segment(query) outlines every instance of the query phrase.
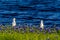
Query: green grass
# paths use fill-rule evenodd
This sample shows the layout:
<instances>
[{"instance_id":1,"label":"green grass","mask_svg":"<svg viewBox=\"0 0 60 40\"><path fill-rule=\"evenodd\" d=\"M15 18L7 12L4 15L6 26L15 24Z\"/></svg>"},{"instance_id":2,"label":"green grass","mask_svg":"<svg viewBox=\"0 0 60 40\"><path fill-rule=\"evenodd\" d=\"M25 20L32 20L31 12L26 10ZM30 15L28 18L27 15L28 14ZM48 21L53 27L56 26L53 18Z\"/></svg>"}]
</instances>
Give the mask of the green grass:
<instances>
[{"instance_id":1,"label":"green grass","mask_svg":"<svg viewBox=\"0 0 60 40\"><path fill-rule=\"evenodd\" d=\"M49 33L39 32L40 31L36 30L38 32L29 32L28 30L30 29L26 29L27 31L28 32L22 33L22 29L19 33L16 29L16 31L12 30L11 31L8 27L6 30L0 30L0 40L60 40L60 30L59 33L53 32L55 33Z\"/></svg>"},{"instance_id":2,"label":"green grass","mask_svg":"<svg viewBox=\"0 0 60 40\"><path fill-rule=\"evenodd\" d=\"M39 33L22 33L14 32L15 31L8 33L10 32L0 32L0 40L49 40L47 39L54 40L60 40L60 35L59 35L56 33L50 33L52 34L46 33L47 34L42 33L42 32L38 34Z\"/></svg>"}]
</instances>

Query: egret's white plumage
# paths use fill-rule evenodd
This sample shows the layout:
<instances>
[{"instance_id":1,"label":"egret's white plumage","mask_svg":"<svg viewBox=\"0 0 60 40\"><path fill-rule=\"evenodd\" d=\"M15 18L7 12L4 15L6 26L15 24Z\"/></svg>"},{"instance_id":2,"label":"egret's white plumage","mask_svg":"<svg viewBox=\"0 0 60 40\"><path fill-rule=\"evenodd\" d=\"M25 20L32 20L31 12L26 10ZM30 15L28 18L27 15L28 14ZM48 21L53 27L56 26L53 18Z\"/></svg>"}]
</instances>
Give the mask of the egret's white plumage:
<instances>
[{"instance_id":1,"label":"egret's white plumage","mask_svg":"<svg viewBox=\"0 0 60 40\"><path fill-rule=\"evenodd\" d=\"M43 20L41 20L40 28L44 29L44 27Z\"/></svg>"},{"instance_id":2,"label":"egret's white plumage","mask_svg":"<svg viewBox=\"0 0 60 40\"><path fill-rule=\"evenodd\" d=\"M16 21L15 20L17 19L13 18L12 26L16 26Z\"/></svg>"}]
</instances>

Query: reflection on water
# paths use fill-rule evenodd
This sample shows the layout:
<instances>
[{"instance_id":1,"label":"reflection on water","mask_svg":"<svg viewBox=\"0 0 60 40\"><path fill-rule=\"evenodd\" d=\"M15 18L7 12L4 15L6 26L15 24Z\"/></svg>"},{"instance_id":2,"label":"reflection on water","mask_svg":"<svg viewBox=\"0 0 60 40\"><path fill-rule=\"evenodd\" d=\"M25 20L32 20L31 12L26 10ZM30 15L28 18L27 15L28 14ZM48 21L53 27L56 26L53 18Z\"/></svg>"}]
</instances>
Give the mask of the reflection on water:
<instances>
[{"instance_id":1,"label":"reflection on water","mask_svg":"<svg viewBox=\"0 0 60 40\"><path fill-rule=\"evenodd\" d=\"M55 0L44 1L40 0L42 1L36 0L38 1L34 0L36 1L29 0L31 1L28 0L23 3L24 0L20 1L19 0L17 1L15 0L11 1L13 0L5 1L7 0L3 1L1 0L0 5L0 24L12 24L12 22L13 18L17 18L16 19L17 26L19 24L23 24L27 23L28 24L39 25L41 20L44 20L44 25L46 25L50 26L56 24L58 26L60 26L59 23L60 25L60 8L59 4L60 4L58 0L53 1Z\"/></svg>"}]
</instances>

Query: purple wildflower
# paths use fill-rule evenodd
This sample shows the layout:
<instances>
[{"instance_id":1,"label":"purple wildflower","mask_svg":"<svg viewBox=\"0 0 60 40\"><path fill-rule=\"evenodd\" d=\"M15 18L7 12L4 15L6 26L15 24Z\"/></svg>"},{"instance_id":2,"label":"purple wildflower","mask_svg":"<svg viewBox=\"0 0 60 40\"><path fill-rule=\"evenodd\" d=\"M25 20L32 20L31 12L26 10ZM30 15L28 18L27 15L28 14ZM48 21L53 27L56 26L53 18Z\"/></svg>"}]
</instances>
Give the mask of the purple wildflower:
<instances>
[{"instance_id":1,"label":"purple wildflower","mask_svg":"<svg viewBox=\"0 0 60 40\"><path fill-rule=\"evenodd\" d=\"M51 29L48 29L48 33L51 33Z\"/></svg>"},{"instance_id":2,"label":"purple wildflower","mask_svg":"<svg viewBox=\"0 0 60 40\"><path fill-rule=\"evenodd\" d=\"M34 32L34 30L32 29L30 29L30 32Z\"/></svg>"},{"instance_id":3,"label":"purple wildflower","mask_svg":"<svg viewBox=\"0 0 60 40\"><path fill-rule=\"evenodd\" d=\"M38 29L42 32L43 31L42 28L40 28Z\"/></svg>"}]
</instances>

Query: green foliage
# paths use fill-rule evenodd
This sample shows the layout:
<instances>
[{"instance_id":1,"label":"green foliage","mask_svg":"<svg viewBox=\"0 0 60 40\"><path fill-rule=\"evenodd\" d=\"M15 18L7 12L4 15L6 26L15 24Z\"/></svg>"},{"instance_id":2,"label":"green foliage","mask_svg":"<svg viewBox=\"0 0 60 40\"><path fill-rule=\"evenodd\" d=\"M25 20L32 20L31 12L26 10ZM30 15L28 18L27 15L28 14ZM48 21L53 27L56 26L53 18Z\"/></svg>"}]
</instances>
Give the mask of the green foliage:
<instances>
[{"instance_id":1,"label":"green foliage","mask_svg":"<svg viewBox=\"0 0 60 40\"><path fill-rule=\"evenodd\" d=\"M57 34L56 32L52 33L47 33L49 32L45 33L43 31L41 32L36 29L33 30L37 30L35 32L31 32L27 31L30 29L28 27L26 30L27 32L22 33L23 30L20 30L20 32L16 32L19 30L14 31L14 29L12 30L8 29L10 28L4 29L3 27L3 30L0 30L0 40L60 40L60 30Z\"/></svg>"},{"instance_id":2,"label":"green foliage","mask_svg":"<svg viewBox=\"0 0 60 40\"><path fill-rule=\"evenodd\" d=\"M54 40L60 40L60 35L54 33L52 34L47 34L39 33L41 34L33 33L23 33L25 34L15 32L11 33L9 33L3 32L5 33L0 33L0 40L49 40L47 39Z\"/></svg>"}]
</instances>

